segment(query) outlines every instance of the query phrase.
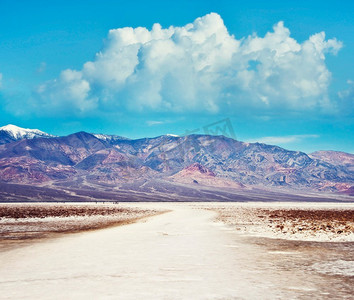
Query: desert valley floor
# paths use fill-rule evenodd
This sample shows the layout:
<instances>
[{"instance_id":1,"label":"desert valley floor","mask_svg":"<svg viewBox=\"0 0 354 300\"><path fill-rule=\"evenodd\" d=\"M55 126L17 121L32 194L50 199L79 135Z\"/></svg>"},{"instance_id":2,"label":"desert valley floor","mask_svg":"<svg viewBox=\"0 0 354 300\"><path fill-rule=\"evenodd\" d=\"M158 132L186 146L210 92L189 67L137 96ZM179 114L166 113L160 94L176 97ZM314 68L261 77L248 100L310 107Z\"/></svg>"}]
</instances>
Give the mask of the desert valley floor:
<instances>
[{"instance_id":1,"label":"desert valley floor","mask_svg":"<svg viewBox=\"0 0 354 300\"><path fill-rule=\"evenodd\" d=\"M136 218L134 223L121 226L112 226L102 229L68 233L36 240L21 241L18 247L0 248L0 299L197 299L350 299L354 293L354 260L353 221L354 203L181 203L123 203L118 207L141 210L167 211L143 218ZM249 224L247 208L257 208L263 211L274 209L279 213L282 208L311 210L314 206L318 209L335 210L345 210L348 218L338 225L323 219L327 231L334 226L344 226L339 234L346 235L338 239L335 235L314 234L310 232L301 237L301 233L294 233L294 239L289 235L271 235L272 230L262 230L264 216L258 216L262 222L256 222L250 231L244 230ZM244 219L237 222L232 222L232 212L242 212ZM0 241L6 245L6 238ZM222 210L227 213L218 215Z\"/></svg>"}]
</instances>

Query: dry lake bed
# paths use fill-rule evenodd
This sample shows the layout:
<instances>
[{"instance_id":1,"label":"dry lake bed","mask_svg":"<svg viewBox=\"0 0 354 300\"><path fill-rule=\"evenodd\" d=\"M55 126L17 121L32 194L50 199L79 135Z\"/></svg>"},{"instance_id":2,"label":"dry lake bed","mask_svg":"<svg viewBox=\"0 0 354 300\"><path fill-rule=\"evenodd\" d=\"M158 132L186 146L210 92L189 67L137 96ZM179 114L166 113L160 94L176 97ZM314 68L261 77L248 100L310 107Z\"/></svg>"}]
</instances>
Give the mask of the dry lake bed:
<instances>
[{"instance_id":1,"label":"dry lake bed","mask_svg":"<svg viewBox=\"0 0 354 300\"><path fill-rule=\"evenodd\" d=\"M354 203L273 203L250 202L246 203L135 203L111 204L0 204L0 299L352 299L354 291Z\"/></svg>"}]
</instances>

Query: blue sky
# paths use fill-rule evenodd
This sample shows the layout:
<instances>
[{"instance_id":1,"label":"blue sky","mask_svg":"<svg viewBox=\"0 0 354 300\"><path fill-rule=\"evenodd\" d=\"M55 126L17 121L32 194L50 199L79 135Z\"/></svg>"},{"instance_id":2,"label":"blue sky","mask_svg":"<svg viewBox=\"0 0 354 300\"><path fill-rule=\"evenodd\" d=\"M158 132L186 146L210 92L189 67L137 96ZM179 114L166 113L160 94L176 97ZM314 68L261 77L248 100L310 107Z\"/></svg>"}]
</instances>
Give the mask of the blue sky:
<instances>
[{"instance_id":1,"label":"blue sky","mask_svg":"<svg viewBox=\"0 0 354 300\"><path fill-rule=\"evenodd\" d=\"M181 135L191 131L202 134L205 126L225 119L229 119L237 139L245 141L260 141L290 149L308 152L327 149L338 150L354 153L354 40L353 1L105 1L14 1L0 0L0 126L10 123L29 128L37 128L53 134L62 135L82 130L92 132L116 134L134 138L172 133Z\"/></svg>"}]
</instances>

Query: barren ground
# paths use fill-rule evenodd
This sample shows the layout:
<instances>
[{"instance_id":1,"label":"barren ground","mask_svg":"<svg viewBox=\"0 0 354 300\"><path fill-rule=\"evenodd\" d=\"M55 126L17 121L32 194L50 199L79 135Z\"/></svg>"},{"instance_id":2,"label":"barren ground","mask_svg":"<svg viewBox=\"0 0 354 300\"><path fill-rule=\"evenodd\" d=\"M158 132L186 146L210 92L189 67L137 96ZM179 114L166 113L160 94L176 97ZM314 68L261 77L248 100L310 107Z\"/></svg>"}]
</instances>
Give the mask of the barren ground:
<instances>
[{"instance_id":1,"label":"barren ground","mask_svg":"<svg viewBox=\"0 0 354 300\"><path fill-rule=\"evenodd\" d=\"M349 241L354 242L354 208L349 204L333 204L279 203L227 203L225 204L215 204L206 208L216 211L218 214L217 220L226 223L236 230L247 234L275 238L281 238L297 240L328 241Z\"/></svg>"},{"instance_id":2,"label":"barren ground","mask_svg":"<svg viewBox=\"0 0 354 300\"><path fill-rule=\"evenodd\" d=\"M227 211L228 221L235 219L234 211L248 220L268 220L256 226L245 222L242 226L250 228L269 226L269 220L283 220L288 215L290 220L295 219L294 213L300 208L311 213L301 212L299 222L318 222L317 217L327 225L329 215L334 224L334 219L342 215L331 211L343 210L346 219L338 222L351 222L350 215L354 208L353 204L330 204L228 203L126 203L118 208L142 211L170 211L123 226L115 226L99 230L84 231L73 234L61 234L57 239L43 239L39 242L5 251L0 251L0 299L88 299L92 298L111 299L351 299L354 292L354 242L344 241L351 236L326 230L323 234L336 234L341 236L343 242L305 241L298 235L292 235L297 240L289 240L277 226L258 231L237 230L238 224L216 221L220 212ZM331 212L314 214L313 208ZM246 213L239 214L244 207ZM272 238L263 236L269 234Z\"/></svg>"},{"instance_id":3,"label":"barren ground","mask_svg":"<svg viewBox=\"0 0 354 300\"><path fill-rule=\"evenodd\" d=\"M0 251L28 244L46 238L52 238L57 237L61 234L92 230L106 228L112 226L124 225L135 222L144 218L158 214L163 213L163 211L150 209L142 209L125 207L115 204L76 204L28 203L22 204L19 203L15 204L0 204Z\"/></svg>"}]
</instances>

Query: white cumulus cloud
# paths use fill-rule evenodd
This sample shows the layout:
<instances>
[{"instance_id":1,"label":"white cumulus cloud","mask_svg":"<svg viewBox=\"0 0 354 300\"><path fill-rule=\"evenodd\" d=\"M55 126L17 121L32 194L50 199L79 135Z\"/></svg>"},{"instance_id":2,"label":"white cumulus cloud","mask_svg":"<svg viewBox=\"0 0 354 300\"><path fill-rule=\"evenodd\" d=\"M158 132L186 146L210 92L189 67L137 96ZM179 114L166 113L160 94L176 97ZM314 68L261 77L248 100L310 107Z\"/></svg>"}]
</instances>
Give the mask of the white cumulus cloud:
<instances>
[{"instance_id":1,"label":"white cumulus cloud","mask_svg":"<svg viewBox=\"0 0 354 300\"><path fill-rule=\"evenodd\" d=\"M214 12L181 27L162 28L160 24L155 24L151 30L143 27L133 28L128 27L110 30L106 43L101 52L97 53L94 60L85 63L81 70L64 70L57 79L42 84L36 93L35 102L43 107L58 109L70 105L80 112L96 110L110 111L115 110L146 111L146 110L179 112L186 111L205 111L214 112L224 109L247 105L268 108L276 107L304 109L327 105L327 91L331 78L331 74L325 64L326 53L336 54L343 44L335 39L326 40L324 32L314 34L301 44L291 37L289 29L284 26L283 21L273 26L273 30L261 38L255 34L239 40L229 33L220 16Z\"/></svg>"},{"instance_id":2,"label":"white cumulus cloud","mask_svg":"<svg viewBox=\"0 0 354 300\"><path fill-rule=\"evenodd\" d=\"M61 72L60 78L46 83L40 86L37 91L39 98L41 108L53 112L58 112L73 108L80 112L85 112L97 108L97 96L90 94L91 90L90 83L83 76L82 72L68 69Z\"/></svg>"}]
</instances>

